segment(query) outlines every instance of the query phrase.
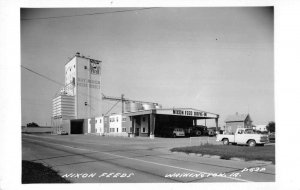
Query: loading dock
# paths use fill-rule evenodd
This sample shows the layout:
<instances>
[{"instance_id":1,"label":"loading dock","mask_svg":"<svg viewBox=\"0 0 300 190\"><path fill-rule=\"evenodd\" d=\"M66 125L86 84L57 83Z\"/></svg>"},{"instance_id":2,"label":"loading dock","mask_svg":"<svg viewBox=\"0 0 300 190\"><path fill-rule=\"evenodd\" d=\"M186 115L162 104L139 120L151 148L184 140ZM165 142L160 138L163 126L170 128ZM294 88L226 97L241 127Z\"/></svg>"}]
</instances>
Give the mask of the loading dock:
<instances>
[{"instance_id":1,"label":"loading dock","mask_svg":"<svg viewBox=\"0 0 300 190\"><path fill-rule=\"evenodd\" d=\"M84 134L84 120L82 119L78 119L76 120L71 120L71 127L70 134Z\"/></svg>"},{"instance_id":2,"label":"loading dock","mask_svg":"<svg viewBox=\"0 0 300 190\"><path fill-rule=\"evenodd\" d=\"M161 136L162 131L167 128L181 128L185 129L197 125L197 120L202 120L211 119L215 120L217 130L218 128L218 123L219 115L212 113L194 109L190 108L176 108L171 109L157 109L137 111L137 112L126 113L126 115L130 117L131 123L131 131L130 129L131 136L150 136L150 138L154 138L156 136Z\"/></svg>"}]
</instances>

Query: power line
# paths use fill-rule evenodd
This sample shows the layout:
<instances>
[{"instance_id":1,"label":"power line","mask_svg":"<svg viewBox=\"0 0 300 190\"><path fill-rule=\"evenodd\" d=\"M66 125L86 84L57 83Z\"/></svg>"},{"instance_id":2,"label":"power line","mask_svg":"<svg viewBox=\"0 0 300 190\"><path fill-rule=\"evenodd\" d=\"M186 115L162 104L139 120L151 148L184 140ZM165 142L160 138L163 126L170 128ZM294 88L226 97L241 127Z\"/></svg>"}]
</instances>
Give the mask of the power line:
<instances>
[{"instance_id":1,"label":"power line","mask_svg":"<svg viewBox=\"0 0 300 190\"><path fill-rule=\"evenodd\" d=\"M48 77L33 70L26 67L22 65L21 66L22 68L27 70L35 74L48 80L57 84L61 86L63 86L65 85ZM84 93L80 92L77 94L81 94L85 96L88 96L97 100L99 101L102 100L98 98Z\"/></svg>"},{"instance_id":2,"label":"power line","mask_svg":"<svg viewBox=\"0 0 300 190\"><path fill-rule=\"evenodd\" d=\"M111 108L112 109L110 109L104 114L107 115L117 104L121 101L117 101Z\"/></svg>"},{"instance_id":3,"label":"power line","mask_svg":"<svg viewBox=\"0 0 300 190\"><path fill-rule=\"evenodd\" d=\"M63 84L52 79L44 75L32 70L33 69L30 69L22 65L21 66L21 67L39 76L44 78L57 84L61 86L62 84L63 86ZM100 101L100 99L96 97L80 92L77 93L85 96L88 96L97 100ZM121 101L117 101L106 113L105 115L106 115ZM93 109L94 109L91 105L90 107Z\"/></svg>"},{"instance_id":4,"label":"power line","mask_svg":"<svg viewBox=\"0 0 300 190\"><path fill-rule=\"evenodd\" d=\"M97 15L110 14L118 13L129 12L145 10L157 8L158 7L151 7L147 8L133 9L122 10L116 11L100 12L95 13L81 14L74 15L58 16L49 17L33 18L26 18L20 20L24 21L37 20L54 19L63 18L72 17L89 16Z\"/></svg>"},{"instance_id":5,"label":"power line","mask_svg":"<svg viewBox=\"0 0 300 190\"><path fill-rule=\"evenodd\" d=\"M48 77L39 73L28 68L22 65L21 66L21 67L27 70L40 76L57 84L61 86L62 84L63 86L65 85Z\"/></svg>"}]
</instances>

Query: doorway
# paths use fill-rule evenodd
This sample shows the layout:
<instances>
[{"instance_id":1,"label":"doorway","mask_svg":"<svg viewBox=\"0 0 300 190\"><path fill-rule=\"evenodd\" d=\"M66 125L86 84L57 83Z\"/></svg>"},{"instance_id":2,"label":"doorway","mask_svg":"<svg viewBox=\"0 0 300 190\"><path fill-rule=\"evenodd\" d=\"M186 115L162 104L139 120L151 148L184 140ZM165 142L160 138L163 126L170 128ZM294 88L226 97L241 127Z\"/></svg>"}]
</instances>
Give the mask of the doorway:
<instances>
[{"instance_id":1,"label":"doorway","mask_svg":"<svg viewBox=\"0 0 300 190\"><path fill-rule=\"evenodd\" d=\"M84 120L82 119L78 119L80 120L71 120L71 127L70 134L84 134L84 129L83 131L84 125Z\"/></svg>"}]
</instances>

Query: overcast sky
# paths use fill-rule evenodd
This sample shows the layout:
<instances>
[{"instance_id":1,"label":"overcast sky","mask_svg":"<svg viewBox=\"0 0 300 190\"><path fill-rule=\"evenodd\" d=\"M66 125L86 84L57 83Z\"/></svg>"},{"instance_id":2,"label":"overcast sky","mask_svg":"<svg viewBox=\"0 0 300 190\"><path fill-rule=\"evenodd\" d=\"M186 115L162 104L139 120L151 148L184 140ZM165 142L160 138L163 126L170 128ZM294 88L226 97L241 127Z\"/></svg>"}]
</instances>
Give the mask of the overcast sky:
<instances>
[{"instance_id":1,"label":"overcast sky","mask_svg":"<svg viewBox=\"0 0 300 190\"><path fill-rule=\"evenodd\" d=\"M21 64L35 71L59 82L64 83L64 66L68 59L78 51L85 55L103 61L102 76L102 92L107 95L114 96L119 96L124 92L125 98L157 102L162 104L164 108L175 107L189 107L220 114L220 125L224 125L223 121L228 115L236 113L250 113L255 124L266 124L274 119L274 70L273 9L266 7L254 8L158 8L128 12L124 12L83 16L21 21ZM21 69L22 124L34 121L41 125L49 124L52 112L52 99L61 86L26 70ZM20 19L75 15L124 10L129 8L111 9L22 9ZM105 114L114 103L104 101L102 110ZM120 112L120 106L112 112Z\"/></svg>"}]
</instances>

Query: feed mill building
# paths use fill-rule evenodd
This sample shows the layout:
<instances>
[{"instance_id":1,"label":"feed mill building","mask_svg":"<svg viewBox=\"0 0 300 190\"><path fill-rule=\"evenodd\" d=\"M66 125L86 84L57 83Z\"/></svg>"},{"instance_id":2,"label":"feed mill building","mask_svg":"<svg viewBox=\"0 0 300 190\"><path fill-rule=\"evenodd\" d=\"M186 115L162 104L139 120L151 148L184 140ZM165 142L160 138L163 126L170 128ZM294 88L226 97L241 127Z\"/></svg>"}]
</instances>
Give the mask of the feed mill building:
<instances>
[{"instance_id":1,"label":"feed mill building","mask_svg":"<svg viewBox=\"0 0 300 190\"><path fill-rule=\"evenodd\" d=\"M101 86L103 85L101 81L101 61L89 58L81 55L78 53L65 64L65 85L55 96L52 101L53 109L52 120L53 132L58 134L62 131L65 131L69 134L94 134L101 135L128 136L132 137L137 136L143 136L153 138L160 135L161 131L166 128L188 128L197 125L197 120L211 119L215 120L217 128L219 116L220 115L192 108L162 108L162 106L156 103L129 100L124 98L122 95L120 99L109 97L105 97L101 98ZM115 100L120 100L122 103L122 112L117 114L102 115L101 105L102 99Z\"/></svg>"}]
</instances>

